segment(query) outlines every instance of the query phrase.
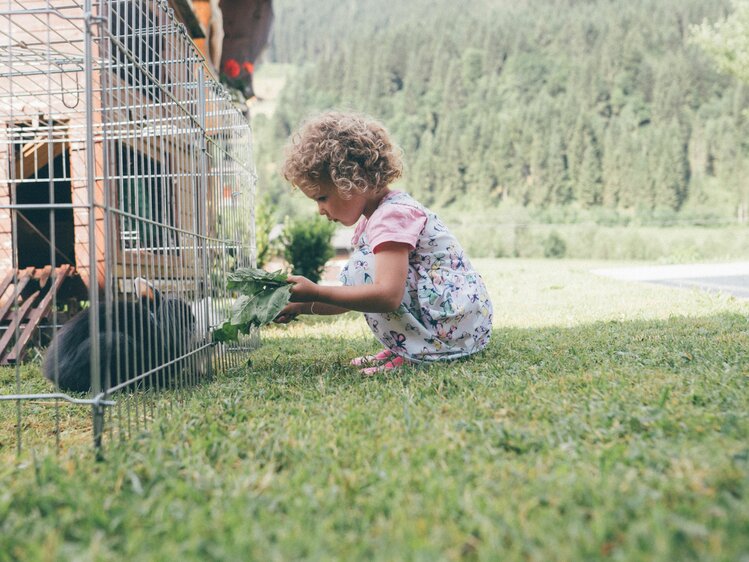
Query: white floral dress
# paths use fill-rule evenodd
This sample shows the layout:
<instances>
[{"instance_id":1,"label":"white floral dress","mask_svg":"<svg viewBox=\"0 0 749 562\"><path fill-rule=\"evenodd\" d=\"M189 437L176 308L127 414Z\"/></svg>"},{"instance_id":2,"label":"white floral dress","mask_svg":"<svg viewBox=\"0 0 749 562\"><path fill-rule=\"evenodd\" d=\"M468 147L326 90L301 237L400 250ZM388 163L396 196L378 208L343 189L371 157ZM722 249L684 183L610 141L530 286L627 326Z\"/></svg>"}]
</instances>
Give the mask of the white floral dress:
<instances>
[{"instance_id":1,"label":"white floral dress","mask_svg":"<svg viewBox=\"0 0 749 562\"><path fill-rule=\"evenodd\" d=\"M458 242L436 215L405 193L395 191L386 196L368 222L376 221L375 215L389 205L401 205L421 211L427 217L424 226L418 234L414 249L410 251L405 295L399 308L391 313L365 313L366 321L377 339L387 348L413 362L425 362L456 359L478 352L488 344L491 332L493 310L484 282L474 269ZM359 224L353 239L354 252L339 276L344 285L372 284L374 273L374 254L368 240L367 223Z\"/></svg>"}]
</instances>

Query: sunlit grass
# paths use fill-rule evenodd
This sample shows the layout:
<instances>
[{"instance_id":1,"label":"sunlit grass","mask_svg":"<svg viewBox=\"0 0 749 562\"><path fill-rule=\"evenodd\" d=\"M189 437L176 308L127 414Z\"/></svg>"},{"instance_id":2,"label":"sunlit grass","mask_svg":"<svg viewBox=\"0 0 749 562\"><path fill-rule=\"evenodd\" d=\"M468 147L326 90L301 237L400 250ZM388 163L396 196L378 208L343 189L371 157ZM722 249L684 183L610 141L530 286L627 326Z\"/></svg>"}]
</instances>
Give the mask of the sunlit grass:
<instances>
[{"instance_id":1,"label":"sunlit grass","mask_svg":"<svg viewBox=\"0 0 749 562\"><path fill-rule=\"evenodd\" d=\"M492 260L473 260L484 278L493 297L495 313L494 327L513 327L578 326L599 321L656 320L679 316L702 316L725 312L749 312L749 302L721 293L712 293L691 289L666 288L653 284L628 282L596 276L591 273L592 269L626 266L627 262L600 262L565 260Z\"/></svg>"},{"instance_id":2,"label":"sunlit grass","mask_svg":"<svg viewBox=\"0 0 749 562\"><path fill-rule=\"evenodd\" d=\"M104 463L92 460L88 408L61 405L55 422L55 407L27 405L23 419L29 440L41 446L15 458L15 404L0 403L0 560L10 559L423 560L592 560L737 560L749 553L749 310L747 301L686 290L616 281L589 274L594 262L475 260L493 295L496 318L491 347L474 359L364 379L347 363L352 356L378 349L362 320L354 313L333 319L312 318L263 330L264 345L252 355L252 366L230 370L212 383L176 397L170 417L156 417L124 441L107 441ZM22 371L25 388L48 389L33 365ZM53 455L55 424L79 438L64 440L61 453ZM16 374L0 370L0 393L13 389Z\"/></svg>"}]
</instances>

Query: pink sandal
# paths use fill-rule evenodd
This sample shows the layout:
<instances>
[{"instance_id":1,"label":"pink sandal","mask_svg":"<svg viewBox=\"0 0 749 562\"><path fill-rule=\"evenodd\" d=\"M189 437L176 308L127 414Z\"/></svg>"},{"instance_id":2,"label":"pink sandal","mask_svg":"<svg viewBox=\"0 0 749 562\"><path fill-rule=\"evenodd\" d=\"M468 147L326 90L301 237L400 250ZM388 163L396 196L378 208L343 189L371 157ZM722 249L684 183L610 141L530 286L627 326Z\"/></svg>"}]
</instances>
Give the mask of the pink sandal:
<instances>
[{"instance_id":1,"label":"pink sandal","mask_svg":"<svg viewBox=\"0 0 749 562\"><path fill-rule=\"evenodd\" d=\"M368 376L376 374L381 372L385 372L394 370L408 363L408 362L405 358L400 356L395 356L392 360L388 361L381 365L360 369L360 373L363 375Z\"/></svg>"},{"instance_id":2,"label":"pink sandal","mask_svg":"<svg viewBox=\"0 0 749 562\"><path fill-rule=\"evenodd\" d=\"M391 350L387 349L383 349L383 350L373 355L368 355L354 358L350 361L350 365L357 367L361 367L375 365L392 357L394 354Z\"/></svg>"}]
</instances>

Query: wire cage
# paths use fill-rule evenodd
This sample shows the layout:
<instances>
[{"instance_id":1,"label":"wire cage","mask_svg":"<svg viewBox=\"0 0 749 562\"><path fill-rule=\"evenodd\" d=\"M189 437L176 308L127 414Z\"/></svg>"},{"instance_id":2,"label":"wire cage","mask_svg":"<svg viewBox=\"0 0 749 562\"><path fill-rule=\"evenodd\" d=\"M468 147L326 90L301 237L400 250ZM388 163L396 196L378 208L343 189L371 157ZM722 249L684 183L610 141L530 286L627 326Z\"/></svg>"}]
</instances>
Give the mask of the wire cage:
<instances>
[{"instance_id":1,"label":"wire cage","mask_svg":"<svg viewBox=\"0 0 749 562\"><path fill-rule=\"evenodd\" d=\"M212 346L209 330L224 319L231 300L225 289L225 272L254 263L254 173L250 121L220 85L165 0L0 0L0 270L0 364L13 371L12 392L0 394L0 407L15 406L17 450L21 451L23 413L33 404L53 405L59 419L61 406L68 402L92 405L94 442L98 447L105 436L125 436L150 422L156 412L184 389L240 361L257 342L252 336L233 346ZM35 369L24 369L24 360L36 356ZM40 384L41 370L50 383Z\"/></svg>"}]
</instances>

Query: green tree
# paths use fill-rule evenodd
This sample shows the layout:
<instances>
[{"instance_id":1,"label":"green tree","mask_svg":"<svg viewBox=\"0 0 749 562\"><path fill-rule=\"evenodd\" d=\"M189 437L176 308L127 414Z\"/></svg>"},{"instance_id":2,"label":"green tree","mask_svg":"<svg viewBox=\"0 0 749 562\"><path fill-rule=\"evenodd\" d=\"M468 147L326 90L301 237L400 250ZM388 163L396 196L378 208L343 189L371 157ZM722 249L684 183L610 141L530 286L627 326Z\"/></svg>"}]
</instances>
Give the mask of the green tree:
<instances>
[{"instance_id":1,"label":"green tree","mask_svg":"<svg viewBox=\"0 0 749 562\"><path fill-rule=\"evenodd\" d=\"M271 53L275 61L297 63L299 68L279 99L273 142L257 144L260 178L274 190L286 189L280 181L265 178L265 149L276 151L300 118L325 107L349 107L374 114L385 122L405 151L406 172L399 185L435 208L463 205L468 198L489 207L515 202L533 208L604 205L615 212L652 214L654 207L673 209L712 207L719 201L724 214L746 183L742 175L749 166L744 139L749 138L749 91L734 76L746 77L739 62L746 43L744 15L749 0L662 0L561 2L557 0L479 0L484 9L481 18L448 0L412 0L400 4L378 0L317 0L312 8L294 0L273 2L278 18ZM722 74L706 54L685 39L689 31L695 37L703 34L732 76ZM285 191L273 201L287 207Z\"/></svg>"},{"instance_id":2,"label":"green tree","mask_svg":"<svg viewBox=\"0 0 749 562\"><path fill-rule=\"evenodd\" d=\"M658 187L655 198L655 207L678 210L685 201L687 193L688 169L687 146L682 131L676 122L672 121L670 125L659 133L659 148L660 154L655 175Z\"/></svg>"},{"instance_id":3,"label":"green tree","mask_svg":"<svg viewBox=\"0 0 749 562\"><path fill-rule=\"evenodd\" d=\"M749 0L734 0L734 13L713 23L706 22L692 27L692 40L703 48L716 62L721 69L737 77L745 82L749 83Z\"/></svg>"},{"instance_id":4,"label":"green tree","mask_svg":"<svg viewBox=\"0 0 749 562\"><path fill-rule=\"evenodd\" d=\"M590 207L600 204L601 200L601 190L602 184L601 179L601 166L599 156L595 146L591 144L587 146L585 150L575 186L576 200L585 207Z\"/></svg>"}]
</instances>

